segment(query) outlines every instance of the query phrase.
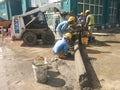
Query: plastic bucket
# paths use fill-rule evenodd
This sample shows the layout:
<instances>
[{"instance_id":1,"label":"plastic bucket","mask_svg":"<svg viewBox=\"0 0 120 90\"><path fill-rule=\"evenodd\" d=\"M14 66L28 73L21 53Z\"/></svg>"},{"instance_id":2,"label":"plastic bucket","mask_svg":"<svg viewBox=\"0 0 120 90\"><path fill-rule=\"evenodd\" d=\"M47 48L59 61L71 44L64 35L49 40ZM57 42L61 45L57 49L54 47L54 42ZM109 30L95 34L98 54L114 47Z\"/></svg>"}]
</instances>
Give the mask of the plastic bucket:
<instances>
[{"instance_id":1,"label":"plastic bucket","mask_svg":"<svg viewBox=\"0 0 120 90\"><path fill-rule=\"evenodd\" d=\"M38 61L36 65L36 62L33 62L32 65L33 70L35 79L37 82L44 83L47 81L47 73L48 69L47 71L48 67L47 64L43 63L44 60L42 61L41 60L39 61L43 62L38 64Z\"/></svg>"},{"instance_id":2,"label":"plastic bucket","mask_svg":"<svg viewBox=\"0 0 120 90\"><path fill-rule=\"evenodd\" d=\"M88 38L86 37L82 37L81 40L82 44L87 45L88 43Z\"/></svg>"}]
</instances>

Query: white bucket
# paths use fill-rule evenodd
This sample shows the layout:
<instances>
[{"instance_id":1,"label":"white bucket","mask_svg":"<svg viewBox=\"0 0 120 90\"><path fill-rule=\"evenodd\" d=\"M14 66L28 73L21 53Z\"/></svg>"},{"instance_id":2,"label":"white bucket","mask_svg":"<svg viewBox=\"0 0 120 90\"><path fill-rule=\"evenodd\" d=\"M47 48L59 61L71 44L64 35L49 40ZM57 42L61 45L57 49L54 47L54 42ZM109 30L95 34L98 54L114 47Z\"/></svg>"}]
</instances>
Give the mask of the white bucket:
<instances>
[{"instance_id":1,"label":"white bucket","mask_svg":"<svg viewBox=\"0 0 120 90\"><path fill-rule=\"evenodd\" d=\"M33 61L32 66L33 70L35 79L37 82L44 83L47 81L47 71L48 67L47 64L43 63L38 64L38 61L37 64L34 62Z\"/></svg>"},{"instance_id":2,"label":"white bucket","mask_svg":"<svg viewBox=\"0 0 120 90\"><path fill-rule=\"evenodd\" d=\"M44 83L47 81L47 65L38 65L32 64L32 66L34 74L35 79L37 82Z\"/></svg>"}]
</instances>

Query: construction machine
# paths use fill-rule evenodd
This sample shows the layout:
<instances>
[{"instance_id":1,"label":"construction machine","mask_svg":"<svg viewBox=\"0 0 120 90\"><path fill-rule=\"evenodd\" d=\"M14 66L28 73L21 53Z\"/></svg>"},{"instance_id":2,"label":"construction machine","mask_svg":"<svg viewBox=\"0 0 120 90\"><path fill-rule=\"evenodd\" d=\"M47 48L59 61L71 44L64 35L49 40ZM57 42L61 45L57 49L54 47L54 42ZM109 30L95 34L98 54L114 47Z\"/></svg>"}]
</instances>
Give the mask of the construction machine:
<instances>
[{"instance_id":1,"label":"construction machine","mask_svg":"<svg viewBox=\"0 0 120 90\"><path fill-rule=\"evenodd\" d=\"M56 3L50 3L48 4L47 4L43 6L32 9L34 10L29 9L31 10L27 10L27 12L25 14L13 16L12 19L11 34L13 40L19 39L24 41L25 44L30 45L34 45L36 44L38 40L43 40L41 41L45 44L50 44L54 43L55 38L53 33L51 29L49 28L46 18L45 10L46 11L52 8L55 10L59 10L60 11L58 4L57 6Z\"/></svg>"}]
</instances>

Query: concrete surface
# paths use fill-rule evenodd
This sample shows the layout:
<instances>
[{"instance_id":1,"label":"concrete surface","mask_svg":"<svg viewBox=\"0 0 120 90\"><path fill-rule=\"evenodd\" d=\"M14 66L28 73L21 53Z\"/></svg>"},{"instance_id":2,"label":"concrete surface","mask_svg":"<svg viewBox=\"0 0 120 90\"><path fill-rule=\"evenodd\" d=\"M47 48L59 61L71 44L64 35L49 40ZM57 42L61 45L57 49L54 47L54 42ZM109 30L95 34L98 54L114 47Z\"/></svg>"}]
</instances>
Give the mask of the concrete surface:
<instances>
[{"instance_id":1,"label":"concrete surface","mask_svg":"<svg viewBox=\"0 0 120 90\"><path fill-rule=\"evenodd\" d=\"M96 76L99 81L100 90L120 90L120 72L119 68L120 70L120 64L119 66L120 62L120 28L116 28L116 29L102 31L98 31L101 33L96 34L96 41L93 42L87 46L87 51L90 62L94 72L95 72ZM99 84L97 82L93 80L93 85L95 89L97 85L95 84Z\"/></svg>"},{"instance_id":2,"label":"concrete surface","mask_svg":"<svg viewBox=\"0 0 120 90\"><path fill-rule=\"evenodd\" d=\"M52 65L49 65L48 70L48 79L47 83L44 84L36 82L33 74L32 63L35 57L38 56L43 56L47 58L47 60L51 60L49 59L56 57L53 53L52 50L52 46L44 45L42 45L40 44L33 47L31 47L24 45L22 41L11 41L9 37L5 38L0 40L0 61L0 81L4 83L0 84L0 90L75 90L73 89L77 90L76 82L76 78L74 62L73 57L67 60L62 60L52 63Z\"/></svg>"},{"instance_id":3,"label":"concrete surface","mask_svg":"<svg viewBox=\"0 0 120 90\"><path fill-rule=\"evenodd\" d=\"M51 50L52 46L40 45L38 45L34 47L29 47L24 45L22 41L11 41L10 38L6 38L2 41L1 37L0 40L0 82L2 82L0 85L0 90L78 90L75 81L76 81L76 77L74 60L69 58L68 60L63 60L57 63L53 63L49 68L48 77L48 82L45 84L37 83L34 78L32 67L32 62L35 57L39 55L41 56L45 56L48 60L51 58L55 57ZM93 42L89 44L86 48L87 48L88 58L90 62L91 63L87 64L92 73L91 74L91 79L94 90L120 90L120 76L119 78L120 72L120 45L120 29L114 29L114 31L113 31L105 30L104 33L108 32L109 31L110 35L105 34L96 34L96 41ZM102 33L104 31L99 31Z\"/></svg>"}]
</instances>

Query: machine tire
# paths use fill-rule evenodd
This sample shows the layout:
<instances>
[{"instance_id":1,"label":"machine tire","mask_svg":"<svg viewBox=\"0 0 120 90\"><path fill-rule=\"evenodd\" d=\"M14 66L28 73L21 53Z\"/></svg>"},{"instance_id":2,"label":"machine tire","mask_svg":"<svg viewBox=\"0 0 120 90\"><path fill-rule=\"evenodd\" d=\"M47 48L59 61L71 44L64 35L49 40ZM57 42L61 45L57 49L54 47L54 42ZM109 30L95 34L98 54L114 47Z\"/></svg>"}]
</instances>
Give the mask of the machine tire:
<instances>
[{"instance_id":1,"label":"machine tire","mask_svg":"<svg viewBox=\"0 0 120 90\"><path fill-rule=\"evenodd\" d=\"M55 37L52 31L47 31L42 33L42 38L43 44L53 44L55 40Z\"/></svg>"},{"instance_id":2,"label":"machine tire","mask_svg":"<svg viewBox=\"0 0 120 90\"><path fill-rule=\"evenodd\" d=\"M23 36L23 40L25 44L32 46L36 44L37 42L37 37L35 33L31 32L25 32Z\"/></svg>"}]
</instances>

